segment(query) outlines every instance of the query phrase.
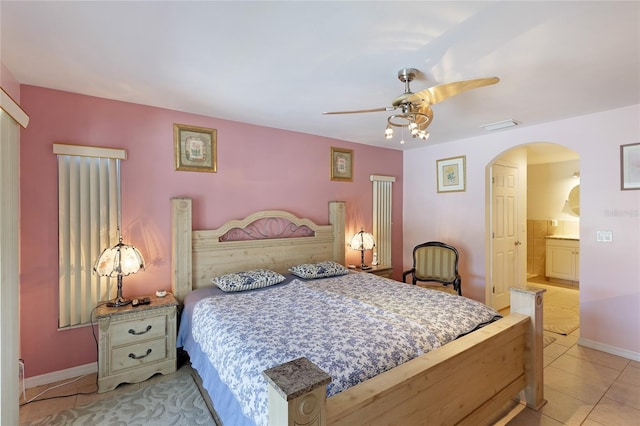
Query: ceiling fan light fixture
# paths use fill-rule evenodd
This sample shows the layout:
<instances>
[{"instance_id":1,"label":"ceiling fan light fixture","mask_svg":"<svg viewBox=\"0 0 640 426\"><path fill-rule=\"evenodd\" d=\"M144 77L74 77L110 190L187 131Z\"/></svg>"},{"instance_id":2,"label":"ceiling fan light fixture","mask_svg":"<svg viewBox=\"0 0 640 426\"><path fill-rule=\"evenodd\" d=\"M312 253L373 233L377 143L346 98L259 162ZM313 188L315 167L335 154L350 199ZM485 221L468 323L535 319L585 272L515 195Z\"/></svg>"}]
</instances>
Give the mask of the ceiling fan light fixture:
<instances>
[{"instance_id":1,"label":"ceiling fan light fixture","mask_svg":"<svg viewBox=\"0 0 640 426\"><path fill-rule=\"evenodd\" d=\"M520 123L512 119L507 119L509 120L505 120L487 124L481 125L480 127L488 131L492 131L510 127L513 127L519 125Z\"/></svg>"},{"instance_id":2,"label":"ceiling fan light fixture","mask_svg":"<svg viewBox=\"0 0 640 426\"><path fill-rule=\"evenodd\" d=\"M430 133L426 131L423 130L423 131L418 132L418 136L420 139L425 141L429 139Z\"/></svg>"},{"instance_id":3,"label":"ceiling fan light fixture","mask_svg":"<svg viewBox=\"0 0 640 426\"><path fill-rule=\"evenodd\" d=\"M419 71L413 68L403 68L398 73L398 79L405 84L405 91L393 100L391 106L379 108L344 111L323 112L323 114L347 114L366 113L384 111L400 111L396 114L391 114L387 119L387 124L384 134L385 139L392 139L394 132L393 127L398 127L402 130L401 144L405 144L404 135L404 129L407 128L408 133L413 139L418 138L425 141L429 138L429 134L426 130L433 118L433 113L431 106L466 91L498 83L500 78L495 77L467 80L441 84L433 86L415 93L411 91L410 84L414 79ZM519 124L513 120L509 120L510 124L503 126L506 127ZM501 123L493 123L485 126L495 126Z\"/></svg>"}]
</instances>

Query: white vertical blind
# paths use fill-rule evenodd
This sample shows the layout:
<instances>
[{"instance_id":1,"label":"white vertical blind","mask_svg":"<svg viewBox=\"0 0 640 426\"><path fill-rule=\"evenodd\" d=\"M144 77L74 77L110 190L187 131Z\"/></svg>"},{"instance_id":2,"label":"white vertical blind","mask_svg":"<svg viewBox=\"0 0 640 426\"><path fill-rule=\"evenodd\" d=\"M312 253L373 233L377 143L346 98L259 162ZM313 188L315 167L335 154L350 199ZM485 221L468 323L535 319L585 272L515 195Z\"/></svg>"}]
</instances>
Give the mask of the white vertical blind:
<instances>
[{"instance_id":1,"label":"white vertical blind","mask_svg":"<svg viewBox=\"0 0 640 426\"><path fill-rule=\"evenodd\" d=\"M392 262L391 256L392 236L392 219L391 215L392 211L392 183L395 182L395 177L387 176L371 175L370 179L373 183L373 234L376 241L376 250L379 265L391 266Z\"/></svg>"},{"instance_id":2,"label":"white vertical blind","mask_svg":"<svg viewBox=\"0 0 640 426\"><path fill-rule=\"evenodd\" d=\"M125 150L120 150L54 144L54 153L58 155L59 235L59 328L87 324L90 320L91 312L98 302L113 297L115 289L110 280L92 273L92 267L102 250L116 244L118 237L120 180L119 175L119 160L126 158Z\"/></svg>"}]
</instances>

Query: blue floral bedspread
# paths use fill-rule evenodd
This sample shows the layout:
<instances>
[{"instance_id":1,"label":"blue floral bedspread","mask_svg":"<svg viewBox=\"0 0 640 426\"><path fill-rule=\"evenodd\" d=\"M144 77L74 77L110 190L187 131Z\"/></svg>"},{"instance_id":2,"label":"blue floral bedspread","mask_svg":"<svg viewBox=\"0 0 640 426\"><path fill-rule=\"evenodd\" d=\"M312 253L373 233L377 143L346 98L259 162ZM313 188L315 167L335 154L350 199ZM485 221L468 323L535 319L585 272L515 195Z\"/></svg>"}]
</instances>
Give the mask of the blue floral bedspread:
<instances>
[{"instance_id":1,"label":"blue floral bedspread","mask_svg":"<svg viewBox=\"0 0 640 426\"><path fill-rule=\"evenodd\" d=\"M310 281L294 280L288 285L260 292L249 291L222 296L212 296L201 301L194 307L192 335L240 403L244 413L258 425L267 425L267 381L261 374L264 370L302 356L306 357L332 376L332 381L327 387L327 396L333 395L444 344L498 317L497 312L475 301L443 292L422 289L363 273L353 273L344 276Z\"/></svg>"}]
</instances>

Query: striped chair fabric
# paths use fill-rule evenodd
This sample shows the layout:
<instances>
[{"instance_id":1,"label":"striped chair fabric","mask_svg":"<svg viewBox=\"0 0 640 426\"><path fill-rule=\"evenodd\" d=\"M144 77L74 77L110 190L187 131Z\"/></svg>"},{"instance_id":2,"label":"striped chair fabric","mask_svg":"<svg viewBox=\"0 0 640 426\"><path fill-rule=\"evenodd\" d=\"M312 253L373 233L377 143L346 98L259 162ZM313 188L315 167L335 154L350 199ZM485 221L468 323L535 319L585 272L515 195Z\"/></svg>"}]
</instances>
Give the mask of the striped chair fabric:
<instances>
[{"instance_id":1,"label":"striped chair fabric","mask_svg":"<svg viewBox=\"0 0 640 426\"><path fill-rule=\"evenodd\" d=\"M429 282L438 282L444 285L452 285L455 290L461 295L461 278L458 272L458 259L459 257L457 249L447 244L435 241L433 241L417 245L413 251L413 268L403 273L403 281L406 282L407 275L412 275L412 284L415 285L418 281Z\"/></svg>"}]
</instances>

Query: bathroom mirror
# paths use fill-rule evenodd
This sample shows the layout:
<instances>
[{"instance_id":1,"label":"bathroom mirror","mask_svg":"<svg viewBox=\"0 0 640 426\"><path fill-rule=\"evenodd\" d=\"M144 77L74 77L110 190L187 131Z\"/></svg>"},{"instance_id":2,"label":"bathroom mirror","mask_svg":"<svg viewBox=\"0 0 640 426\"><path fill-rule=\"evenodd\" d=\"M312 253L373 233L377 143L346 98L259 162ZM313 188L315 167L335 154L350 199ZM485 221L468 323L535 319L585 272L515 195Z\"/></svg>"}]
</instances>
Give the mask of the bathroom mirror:
<instances>
[{"instance_id":1,"label":"bathroom mirror","mask_svg":"<svg viewBox=\"0 0 640 426\"><path fill-rule=\"evenodd\" d=\"M568 205L571 212L577 216L579 216L580 204L580 185L576 185L576 186L572 188L569 194L568 199Z\"/></svg>"}]
</instances>

